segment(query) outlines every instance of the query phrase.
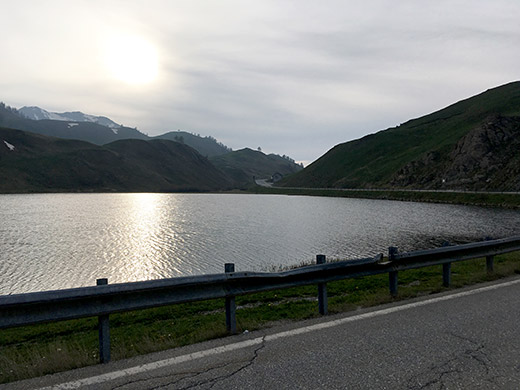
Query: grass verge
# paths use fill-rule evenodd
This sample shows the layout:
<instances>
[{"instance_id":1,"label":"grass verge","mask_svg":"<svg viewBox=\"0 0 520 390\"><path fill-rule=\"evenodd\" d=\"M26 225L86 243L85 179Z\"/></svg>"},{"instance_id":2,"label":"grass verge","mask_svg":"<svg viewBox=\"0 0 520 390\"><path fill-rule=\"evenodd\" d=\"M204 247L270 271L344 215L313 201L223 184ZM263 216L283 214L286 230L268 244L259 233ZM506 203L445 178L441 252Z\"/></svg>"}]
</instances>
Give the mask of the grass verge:
<instances>
[{"instance_id":1,"label":"grass verge","mask_svg":"<svg viewBox=\"0 0 520 390\"><path fill-rule=\"evenodd\" d=\"M97 317L4 330L0 331L0 384L99 363L98 349ZM112 350L112 359L116 360L156 351L172 348L225 336L224 300L213 300L188 304L184 304L112 315L110 319ZM388 278L386 274L328 283L329 313L339 313L380 304L449 290L442 286L442 265L399 272L399 295L395 298L390 297L388 290ZM264 328L283 321L295 321L318 316L316 286L306 286L237 297L237 327L239 332ZM495 257L495 271L492 275L486 274L485 259L478 259L452 264L452 289L481 282L493 280L520 273L520 253L516 252Z\"/></svg>"}]
</instances>

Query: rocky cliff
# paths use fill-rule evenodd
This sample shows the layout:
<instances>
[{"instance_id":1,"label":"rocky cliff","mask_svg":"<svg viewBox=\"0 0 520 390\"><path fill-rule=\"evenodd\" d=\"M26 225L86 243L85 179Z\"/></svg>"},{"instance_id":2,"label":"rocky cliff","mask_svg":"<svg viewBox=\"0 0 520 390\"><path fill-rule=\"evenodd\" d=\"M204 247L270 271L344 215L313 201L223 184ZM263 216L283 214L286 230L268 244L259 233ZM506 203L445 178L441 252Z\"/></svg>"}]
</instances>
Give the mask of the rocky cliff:
<instances>
[{"instance_id":1,"label":"rocky cliff","mask_svg":"<svg viewBox=\"0 0 520 390\"><path fill-rule=\"evenodd\" d=\"M487 190L520 191L520 117L516 116L509 117L494 115L487 118L480 124L472 129L451 148L427 153L419 159L409 163L399 170L391 181L391 185L397 187L410 187L430 189L448 189Z\"/></svg>"}]
</instances>

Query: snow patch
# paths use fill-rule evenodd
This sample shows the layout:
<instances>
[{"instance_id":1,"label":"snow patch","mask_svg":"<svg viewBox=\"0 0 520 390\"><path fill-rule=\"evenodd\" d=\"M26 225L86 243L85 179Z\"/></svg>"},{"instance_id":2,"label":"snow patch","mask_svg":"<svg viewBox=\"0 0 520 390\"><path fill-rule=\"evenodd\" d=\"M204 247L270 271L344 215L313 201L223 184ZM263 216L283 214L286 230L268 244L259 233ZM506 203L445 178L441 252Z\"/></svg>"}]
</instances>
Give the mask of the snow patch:
<instances>
[{"instance_id":1,"label":"snow patch","mask_svg":"<svg viewBox=\"0 0 520 390\"><path fill-rule=\"evenodd\" d=\"M34 106L30 107L24 106L18 110L22 115L29 119L38 120L46 119L64 121L72 123L73 122L86 122L95 123L112 129L115 134L118 134L118 130L121 126L105 116L97 116L83 113L79 111L59 113L53 112L49 112L41 108Z\"/></svg>"},{"instance_id":2,"label":"snow patch","mask_svg":"<svg viewBox=\"0 0 520 390\"><path fill-rule=\"evenodd\" d=\"M68 123L68 128L73 128L71 127L77 126L80 124L78 123Z\"/></svg>"},{"instance_id":3,"label":"snow patch","mask_svg":"<svg viewBox=\"0 0 520 390\"><path fill-rule=\"evenodd\" d=\"M56 113L50 112L48 112L44 110L41 111L45 111L44 114L47 118L47 119L54 120L58 120L62 121L64 120L62 116Z\"/></svg>"},{"instance_id":4,"label":"snow patch","mask_svg":"<svg viewBox=\"0 0 520 390\"><path fill-rule=\"evenodd\" d=\"M85 121L93 122L97 122L98 120L99 119L95 116L87 114L83 114L83 115L85 119Z\"/></svg>"},{"instance_id":5,"label":"snow patch","mask_svg":"<svg viewBox=\"0 0 520 390\"><path fill-rule=\"evenodd\" d=\"M4 142L7 147L11 151L15 150L15 146L11 144L4 140Z\"/></svg>"}]
</instances>

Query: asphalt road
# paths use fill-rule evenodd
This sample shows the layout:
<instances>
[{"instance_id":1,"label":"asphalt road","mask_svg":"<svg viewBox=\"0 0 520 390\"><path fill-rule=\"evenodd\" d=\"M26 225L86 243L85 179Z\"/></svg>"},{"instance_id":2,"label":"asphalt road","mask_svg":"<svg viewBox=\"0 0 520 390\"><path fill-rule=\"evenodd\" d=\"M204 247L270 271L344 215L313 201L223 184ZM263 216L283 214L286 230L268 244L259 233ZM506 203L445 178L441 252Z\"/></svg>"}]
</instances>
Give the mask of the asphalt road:
<instances>
[{"instance_id":1,"label":"asphalt road","mask_svg":"<svg viewBox=\"0 0 520 390\"><path fill-rule=\"evenodd\" d=\"M31 389L43 387L47 389L250 389L520 389L520 277L499 282L375 308L282 326L132 359L1 386L0 389Z\"/></svg>"}]
</instances>

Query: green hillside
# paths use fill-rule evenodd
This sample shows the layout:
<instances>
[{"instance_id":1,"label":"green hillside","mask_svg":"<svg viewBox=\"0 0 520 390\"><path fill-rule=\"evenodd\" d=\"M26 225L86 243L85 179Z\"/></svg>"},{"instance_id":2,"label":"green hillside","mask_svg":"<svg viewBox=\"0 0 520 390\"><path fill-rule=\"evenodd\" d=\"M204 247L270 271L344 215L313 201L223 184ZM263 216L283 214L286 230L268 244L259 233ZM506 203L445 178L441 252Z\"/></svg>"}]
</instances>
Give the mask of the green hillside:
<instances>
[{"instance_id":1,"label":"green hillside","mask_svg":"<svg viewBox=\"0 0 520 390\"><path fill-rule=\"evenodd\" d=\"M183 143L195 149L203 156L209 157L221 155L231 152L232 150L218 141L214 138L210 136L204 137L183 131L173 131L153 138L156 139L163 139Z\"/></svg>"},{"instance_id":2,"label":"green hillside","mask_svg":"<svg viewBox=\"0 0 520 390\"><path fill-rule=\"evenodd\" d=\"M302 169L301 166L297 165L294 161L286 157L285 158L274 154L267 155L259 151L255 151L248 148L245 148L240 150L231 152L226 154L210 158L211 163L225 173L241 186L246 186L254 183L253 178L260 179L269 179L273 174L278 173L284 176L292 174Z\"/></svg>"},{"instance_id":3,"label":"green hillside","mask_svg":"<svg viewBox=\"0 0 520 390\"><path fill-rule=\"evenodd\" d=\"M156 137L150 137L134 128L124 126L114 129L93 122L72 121L52 120L46 119L36 120L28 119L22 115L16 110L9 107L0 102L0 127L10 128L27 131L43 135L67 139L74 139L84 141L98 145L102 145L119 140L128 139L139 139L143 140L162 139L183 143L197 150L204 157L220 155L231 151L231 149L219 142L214 138L210 136L204 137L183 131L170 132ZM63 113L75 117L74 113Z\"/></svg>"},{"instance_id":4,"label":"green hillside","mask_svg":"<svg viewBox=\"0 0 520 390\"><path fill-rule=\"evenodd\" d=\"M397 179L407 171L407 167L419 166L424 170L424 166L429 166L428 159L436 160L433 169L445 169L453 157L454 150L459 142L471 132L483 132L482 126L501 117L512 117L520 115L520 82L514 82L487 91L420 118L411 120L397 127L388 129L356 140L338 145L302 171L284 180L282 185L294 187L327 187L350 188L389 187L408 186L427 187L429 183L418 184L413 176L401 181L401 186ZM509 133L516 131L515 123L507 123ZM442 171L436 172L432 171L427 174L431 176L442 175ZM463 178L459 178L452 183L463 182ZM431 187L442 187L439 180L436 185Z\"/></svg>"},{"instance_id":5,"label":"green hillside","mask_svg":"<svg viewBox=\"0 0 520 390\"><path fill-rule=\"evenodd\" d=\"M230 188L231 183L227 177L215 168L203 157L193 149L185 145L165 140L144 141L140 140L122 140L104 146L100 146L81 141L55 138L12 129L0 128L0 193L37 192L115 191L136 192L208 191Z\"/></svg>"}]
</instances>

